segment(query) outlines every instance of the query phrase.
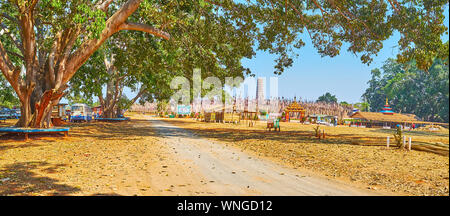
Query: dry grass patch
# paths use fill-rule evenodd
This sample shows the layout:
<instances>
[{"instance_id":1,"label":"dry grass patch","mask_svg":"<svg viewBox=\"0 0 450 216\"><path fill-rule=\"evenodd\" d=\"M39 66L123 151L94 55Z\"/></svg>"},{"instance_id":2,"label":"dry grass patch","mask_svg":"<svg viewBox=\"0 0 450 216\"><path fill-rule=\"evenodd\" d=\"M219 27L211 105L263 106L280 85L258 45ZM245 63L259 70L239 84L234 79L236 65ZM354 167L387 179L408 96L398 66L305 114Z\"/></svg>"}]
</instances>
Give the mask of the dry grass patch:
<instances>
[{"instance_id":1,"label":"dry grass patch","mask_svg":"<svg viewBox=\"0 0 450 216\"><path fill-rule=\"evenodd\" d=\"M110 123L70 124L71 129L69 138L50 136L29 136L32 140L24 143L23 138L11 139L11 137L0 139L0 195L145 195L154 194L158 191L150 186L151 175L157 175L160 168L160 161L165 158L165 147L159 141L147 121L135 120L130 122Z\"/></svg>"},{"instance_id":2,"label":"dry grass patch","mask_svg":"<svg viewBox=\"0 0 450 216\"><path fill-rule=\"evenodd\" d=\"M411 136L413 141L425 143L433 146L437 143L441 143L440 149L448 154L444 155L422 151L406 151L393 148L385 149L385 137L393 134L392 130L354 128L344 127L327 127L321 126L327 134L325 140L319 140L314 135L313 125L304 125L292 123L281 123L281 132L266 132L264 123L260 122L254 127L248 127L242 124L204 123L194 121L190 119L165 119L176 125L190 130L198 136L230 144L250 153L266 157L280 163L284 163L296 168L310 170L326 176L356 183L377 190L385 190L408 195L449 195L449 180L448 133L423 132L419 131L406 132L406 136Z\"/></svg>"}]
</instances>

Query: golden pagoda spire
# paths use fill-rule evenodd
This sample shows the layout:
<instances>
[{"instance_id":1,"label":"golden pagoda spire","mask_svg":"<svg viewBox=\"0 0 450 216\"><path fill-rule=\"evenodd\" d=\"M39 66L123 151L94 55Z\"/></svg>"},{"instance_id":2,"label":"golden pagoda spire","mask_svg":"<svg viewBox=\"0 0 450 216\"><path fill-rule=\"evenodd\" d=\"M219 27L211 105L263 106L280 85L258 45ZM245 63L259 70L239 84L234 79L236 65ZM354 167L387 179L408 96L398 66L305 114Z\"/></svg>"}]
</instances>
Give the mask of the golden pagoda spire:
<instances>
[{"instance_id":1,"label":"golden pagoda spire","mask_svg":"<svg viewBox=\"0 0 450 216\"><path fill-rule=\"evenodd\" d=\"M388 105L388 98L386 96L386 105Z\"/></svg>"}]
</instances>

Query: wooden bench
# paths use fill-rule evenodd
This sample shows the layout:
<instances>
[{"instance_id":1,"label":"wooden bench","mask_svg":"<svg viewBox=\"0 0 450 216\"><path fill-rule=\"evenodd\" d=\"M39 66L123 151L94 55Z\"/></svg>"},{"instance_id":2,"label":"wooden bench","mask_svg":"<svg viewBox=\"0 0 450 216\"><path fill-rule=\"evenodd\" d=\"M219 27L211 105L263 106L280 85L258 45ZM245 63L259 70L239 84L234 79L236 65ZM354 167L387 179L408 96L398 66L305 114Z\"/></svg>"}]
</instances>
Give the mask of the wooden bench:
<instances>
[{"instance_id":1,"label":"wooden bench","mask_svg":"<svg viewBox=\"0 0 450 216\"><path fill-rule=\"evenodd\" d=\"M29 134L34 134L53 133L63 133L65 138L66 136L67 138L70 128L40 128L42 129L36 128L23 128L7 127L3 127L5 128L0 128L0 133L19 134L23 134L25 137L25 141L29 140Z\"/></svg>"},{"instance_id":2,"label":"wooden bench","mask_svg":"<svg viewBox=\"0 0 450 216\"><path fill-rule=\"evenodd\" d=\"M268 119L267 121L267 125L266 130L268 129L270 132L273 127L274 131L277 131L277 128L279 132L280 130L279 119L273 120L275 119Z\"/></svg>"}]
</instances>

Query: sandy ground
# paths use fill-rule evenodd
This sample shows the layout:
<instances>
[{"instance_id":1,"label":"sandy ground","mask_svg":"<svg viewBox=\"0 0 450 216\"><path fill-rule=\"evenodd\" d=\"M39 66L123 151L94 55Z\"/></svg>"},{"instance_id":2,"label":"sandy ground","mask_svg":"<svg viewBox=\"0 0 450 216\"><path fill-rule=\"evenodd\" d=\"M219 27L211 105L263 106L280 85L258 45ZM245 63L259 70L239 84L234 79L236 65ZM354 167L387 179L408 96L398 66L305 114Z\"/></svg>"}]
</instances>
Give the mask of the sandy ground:
<instances>
[{"instance_id":1,"label":"sandy ground","mask_svg":"<svg viewBox=\"0 0 450 216\"><path fill-rule=\"evenodd\" d=\"M152 120L152 126L156 128L157 132L167 138L165 142L173 151L177 156L182 164L186 166L191 171L194 176L201 176L204 184L200 189L208 191L215 195L322 195L382 195L371 191L359 189L345 184L282 166L261 158L254 158L249 155L229 146L197 137L188 131L159 120Z\"/></svg>"},{"instance_id":2,"label":"sandy ground","mask_svg":"<svg viewBox=\"0 0 450 216\"><path fill-rule=\"evenodd\" d=\"M0 139L0 195L141 195L206 195L209 191L204 189L203 179L186 168L183 164L179 164L163 141L153 130L147 120L133 120L132 122L114 123L99 123L77 124L70 125L71 131L69 138L45 136L33 136L31 141L24 142L22 137L14 138L9 137Z\"/></svg>"},{"instance_id":3,"label":"sandy ground","mask_svg":"<svg viewBox=\"0 0 450 216\"><path fill-rule=\"evenodd\" d=\"M190 121L162 121L144 116L133 116L132 122L72 124L69 138L46 136L36 136L26 143L21 137L0 137L0 195L431 195L448 195L448 157L429 153L415 151L411 154L393 150L375 153L376 147L345 145L326 145L308 140L309 144L304 144L290 134L279 133L279 136L287 138L274 142L274 134L255 134L255 128L246 129L242 126L226 124L207 124ZM396 163L392 163L391 156L401 157L398 163L406 164L416 161L416 169L400 169ZM378 160L382 160L388 169L379 168ZM395 183L400 190L393 190L387 182ZM402 190L412 185L422 190ZM342 158L338 164L333 158L337 155ZM367 184L375 181L374 174L379 184ZM369 181L365 178L367 173L371 174ZM0 126L10 125L14 122L8 122ZM356 179L348 182L348 176ZM215 130L206 129L211 127Z\"/></svg>"},{"instance_id":4,"label":"sandy ground","mask_svg":"<svg viewBox=\"0 0 450 216\"><path fill-rule=\"evenodd\" d=\"M245 123L237 124L209 123L199 122L192 119L163 119L173 124L188 130L199 137L234 147L251 155L264 158L289 167L303 171L309 171L328 178L350 183L352 185L361 185L374 191L385 191L397 194L412 195L449 195L449 165L448 146L449 140L448 131L436 132L412 131L404 133L412 138L414 146L429 146L427 151L414 149L411 151L403 150L393 147L386 149L385 136L392 136L393 131L373 128L358 128L321 126L326 132L326 139L317 139L314 135L313 125L304 125L297 123L281 123L282 132L266 132L264 122L259 122L253 127L248 127Z\"/></svg>"},{"instance_id":5,"label":"sandy ground","mask_svg":"<svg viewBox=\"0 0 450 216\"><path fill-rule=\"evenodd\" d=\"M267 160L250 156L238 149L197 137L186 130L158 120L135 120L116 124L108 123L72 124L70 138L44 136L32 137L32 141L24 142L21 137L0 139L0 195L148 195L381 195L370 191L357 188L308 173L281 166Z\"/></svg>"}]
</instances>

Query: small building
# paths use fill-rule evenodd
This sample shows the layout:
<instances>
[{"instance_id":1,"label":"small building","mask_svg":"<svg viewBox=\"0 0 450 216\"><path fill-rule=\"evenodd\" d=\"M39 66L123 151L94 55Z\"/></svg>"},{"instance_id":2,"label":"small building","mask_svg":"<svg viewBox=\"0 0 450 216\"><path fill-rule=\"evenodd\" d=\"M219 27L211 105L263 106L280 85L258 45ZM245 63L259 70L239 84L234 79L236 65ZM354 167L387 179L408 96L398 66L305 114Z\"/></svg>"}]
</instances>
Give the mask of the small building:
<instances>
[{"instance_id":1,"label":"small building","mask_svg":"<svg viewBox=\"0 0 450 216\"><path fill-rule=\"evenodd\" d=\"M305 114L306 110L296 102L295 101L292 103L284 110L285 114L285 121L289 121L292 119L297 119L301 122L304 122L305 118Z\"/></svg>"},{"instance_id":2,"label":"small building","mask_svg":"<svg viewBox=\"0 0 450 216\"><path fill-rule=\"evenodd\" d=\"M206 122L216 122L231 123L240 122L241 113L237 111L235 106L227 106L219 105L217 106L209 108L211 109L205 110L203 111L203 115L205 123Z\"/></svg>"},{"instance_id":3,"label":"small building","mask_svg":"<svg viewBox=\"0 0 450 216\"><path fill-rule=\"evenodd\" d=\"M336 116L329 115L315 114L311 114L306 117L307 121L308 121L313 124L324 124L332 126L336 126L338 122L338 117Z\"/></svg>"},{"instance_id":4,"label":"small building","mask_svg":"<svg viewBox=\"0 0 450 216\"><path fill-rule=\"evenodd\" d=\"M415 117L415 115L408 115L396 113L389 114L385 114L380 112L357 112L349 116L353 119L352 124L355 124L359 126L363 126L372 128L376 127L383 128L394 128L398 125L401 125L405 127L410 127L412 124L420 122Z\"/></svg>"},{"instance_id":5,"label":"small building","mask_svg":"<svg viewBox=\"0 0 450 216\"><path fill-rule=\"evenodd\" d=\"M54 106L53 107L51 115L51 120L53 125L55 126L59 126L63 125L63 121L67 120L65 108L67 105L68 104L63 104L61 103Z\"/></svg>"},{"instance_id":6,"label":"small building","mask_svg":"<svg viewBox=\"0 0 450 216\"><path fill-rule=\"evenodd\" d=\"M350 118L352 118L351 125L364 127L375 128L395 128L398 124L405 128L410 128L414 124L416 127L420 125L437 124L442 124L440 123L420 121L414 114L407 114L395 113L389 105L386 99L386 103L380 112L361 112L359 111L351 115Z\"/></svg>"}]
</instances>

